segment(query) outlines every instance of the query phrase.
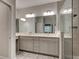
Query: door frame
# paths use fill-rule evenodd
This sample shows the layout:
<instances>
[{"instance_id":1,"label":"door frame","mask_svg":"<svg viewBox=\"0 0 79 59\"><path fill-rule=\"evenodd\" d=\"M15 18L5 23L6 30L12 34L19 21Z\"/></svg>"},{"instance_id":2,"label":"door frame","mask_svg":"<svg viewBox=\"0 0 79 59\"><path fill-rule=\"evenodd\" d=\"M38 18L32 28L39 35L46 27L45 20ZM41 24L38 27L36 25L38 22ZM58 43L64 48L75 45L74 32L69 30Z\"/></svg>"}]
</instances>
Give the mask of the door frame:
<instances>
[{"instance_id":1,"label":"door frame","mask_svg":"<svg viewBox=\"0 0 79 59\"><path fill-rule=\"evenodd\" d=\"M8 1L4 0L0 0L0 2L1 2L10 8L10 15L11 13L10 20L11 18L10 24L10 26L11 24L10 29L9 42L9 57L7 59L12 59L16 59L16 46L15 48L16 44L15 41L16 43L16 37L15 24L16 20L15 19L15 6L11 3ZM7 58L3 56L0 56L5 59Z\"/></svg>"}]
</instances>

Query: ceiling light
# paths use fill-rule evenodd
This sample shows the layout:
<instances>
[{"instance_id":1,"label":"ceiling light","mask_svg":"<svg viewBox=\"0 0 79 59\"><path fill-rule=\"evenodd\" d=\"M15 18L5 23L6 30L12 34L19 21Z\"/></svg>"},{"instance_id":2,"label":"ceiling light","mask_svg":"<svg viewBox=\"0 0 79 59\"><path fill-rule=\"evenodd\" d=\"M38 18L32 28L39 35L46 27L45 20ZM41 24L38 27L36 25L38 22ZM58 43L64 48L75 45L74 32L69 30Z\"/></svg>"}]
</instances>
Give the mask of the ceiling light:
<instances>
[{"instance_id":1,"label":"ceiling light","mask_svg":"<svg viewBox=\"0 0 79 59\"><path fill-rule=\"evenodd\" d=\"M47 11L49 12L44 12L43 15L44 16L56 15L55 14L53 11Z\"/></svg>"},{"instance_id":2,"label":"ceiling light","mask_svg":"<svg viewBox=\"0 0 79 59\"><path fill-rule=\"evenodd\" d=\"M22 21L26 21L26 19L24 18L19 19Z\"/></svg>"},{"instance_id":3,"label":"ceiling light","mask_svg":"<svg viewBox=\"0 0 79 59\"><path fill-rule=\"evenodd\" d=\"M25 16L26 18L30 18L35 17L35 14L31 13L33 14L26 14Z\"/></svg>"}]
</instances>

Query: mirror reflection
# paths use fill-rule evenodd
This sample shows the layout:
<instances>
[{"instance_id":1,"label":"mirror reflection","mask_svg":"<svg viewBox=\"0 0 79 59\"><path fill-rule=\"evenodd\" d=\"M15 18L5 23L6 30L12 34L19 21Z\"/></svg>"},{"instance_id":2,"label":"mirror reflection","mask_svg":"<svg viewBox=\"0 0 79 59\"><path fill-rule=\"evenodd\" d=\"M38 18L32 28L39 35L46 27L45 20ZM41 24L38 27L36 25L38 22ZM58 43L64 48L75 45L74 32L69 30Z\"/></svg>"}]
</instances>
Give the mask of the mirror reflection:
<instances>
[{"instance_id":1,"label":"mirror reflection","mask_svg":"<svg viewBox=\"0 0 79 59\"><path fill-rule=\"evenodd\" d=\"M21 18L21 19L17 19L17 22L20 24L18 26L19 26L19 29L18 30L19 30L19 32L28 32L28 33L30 32L30 33L55 33L55 26L56 26L56 15L53 15L53 16L38 16L33 18L26 18L26 19L23 19ZM17 27L18 28L18 27Z\"/></svg>"},{"instance_id":2,"label":"mirror reflection","mask_svg":"<svg viewBox=\"0 0 79 59\"><path fill-rule=\"evenodd\" d=\"M49 4L45 4L32 7L27 8L17 9L17 15L16 13L17 18L16 22L17 26L16 25L17 32L21 32L30 33L55 33L56 29L56 21L57 17L56 19L57 13L57 7L56 3L47 3Z\"/></svg>"}]
</instances>

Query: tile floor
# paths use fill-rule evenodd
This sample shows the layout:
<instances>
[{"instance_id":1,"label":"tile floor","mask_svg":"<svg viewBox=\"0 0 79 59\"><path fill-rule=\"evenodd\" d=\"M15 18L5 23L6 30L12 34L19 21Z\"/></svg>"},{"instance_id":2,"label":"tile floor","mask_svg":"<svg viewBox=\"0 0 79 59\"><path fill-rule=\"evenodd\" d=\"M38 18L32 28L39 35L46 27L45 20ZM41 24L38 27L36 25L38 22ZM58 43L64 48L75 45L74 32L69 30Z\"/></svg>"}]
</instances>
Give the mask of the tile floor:
<instances>
[{"instance_id":1,"label":"tile floor","mask_svg":"<svg viewBox=\"0 0 79 59\"><path fill-rule=\"evenodd\" d=\"M47 56L46 56L35 54L23 52L21 52L17 55L17 59L57 59L59 58L55 58Z\"/></svg>"}]
</instances>

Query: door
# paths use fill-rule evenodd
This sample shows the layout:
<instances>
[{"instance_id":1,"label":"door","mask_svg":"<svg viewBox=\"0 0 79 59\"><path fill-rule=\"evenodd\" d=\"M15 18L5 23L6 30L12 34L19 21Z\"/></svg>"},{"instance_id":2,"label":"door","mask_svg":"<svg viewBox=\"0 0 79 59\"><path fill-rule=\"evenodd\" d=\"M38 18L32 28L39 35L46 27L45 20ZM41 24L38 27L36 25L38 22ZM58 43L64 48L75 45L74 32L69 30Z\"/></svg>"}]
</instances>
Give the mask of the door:
<instances>
[{"instance_id":1,"label":"door","mask_svg":"<svg viewBox=\"0 0 79 59\"><path fill-rule=\"evenodd\" d=\"M9 42L10 28L10 10L9 6L4 3L0 1L0 56L5 57L7 57L8 59L9 55Z\"/></svg>"}]
</instances>

